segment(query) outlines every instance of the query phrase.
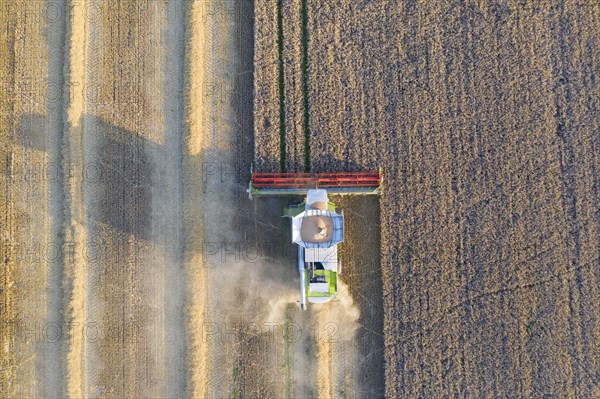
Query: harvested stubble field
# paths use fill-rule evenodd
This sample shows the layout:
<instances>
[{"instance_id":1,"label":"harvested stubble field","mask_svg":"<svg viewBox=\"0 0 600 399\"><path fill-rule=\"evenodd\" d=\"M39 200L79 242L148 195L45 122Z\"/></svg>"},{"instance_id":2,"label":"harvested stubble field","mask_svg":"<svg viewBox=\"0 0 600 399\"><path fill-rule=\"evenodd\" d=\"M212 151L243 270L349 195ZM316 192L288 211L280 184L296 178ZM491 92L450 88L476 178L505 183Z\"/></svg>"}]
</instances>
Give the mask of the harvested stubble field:
<instances>
[{"instance_id":1,"label":"harvested stubble field","mask_svg":"<svg viewBox=\"0 0 600 399\"><path fill-rule=\"evenodd\" d=\"M185 8L175 4L89 1L85 2L1 2L2 84L3 217L2 322L2 365L0 369L0 397L134 397L158 395L182 395L185 391L183 344L186 338L183 315L174 311L183 308L185 292L181 271L182 233L181 162L183 69L185 40L183 33Z\"/></svg>"},{"instance_id":2,"label":"harvested stubble field","mask_svg":"<svg viewBox=\"0 0 600 399\"><path fill-rule=\"evenodd\" d=\"M308 3L308 86L311 170L318 171L364 170L382 166L386 182L380 202L385 350L385 394L390 397L600 397L600 312L594 304L600 296L600 181L600 115L598 111L600 59L600 6L593 2L442 1L364 1L352 2L320 0ZM276 165L277 155L260 148L260 142L274 148L280 145L278 132L260 130L266 124L276 127L280 102L264 102L257 90L255 103L257 164ZM278 31L275 26L257 31L255 60L264 62L261 32ZM299 96L284 75L284 96ZM287 143L296 142L287 129L282 132ZM256 19L261 20L262 2L256 2ZM276 67L269 78L272 85L277 78ZM256 87L265 85L257 74Z\"/></svg>"},{"instance_id":3,"label":"harvested stubble field","mask_svg":"<svg viewBox=\"0 0 600 399\"><path fill-rule=\"evenodd\" d=\"M245 341L225 342L208 337L212 324L230 330L237 328L238 306L218 289L223 277L217 272L228 266L204 258L206 244L234 246L254 223L239 175L247 172L253 156L251 90L252 66L252 8L250 2L91 1L0 2L0 114L2 267L0 271L0 398L56 397L86 398L195 397L233 397L242 390L248 396L271 396L271 363L259 361L274 351L257 351ZM236 294L241 285L244 296L257 288L240 279L235 286L229 278L229 295ZM255 339L262 331L252 330L243 338Z\"/></svg>"}]
</instances>

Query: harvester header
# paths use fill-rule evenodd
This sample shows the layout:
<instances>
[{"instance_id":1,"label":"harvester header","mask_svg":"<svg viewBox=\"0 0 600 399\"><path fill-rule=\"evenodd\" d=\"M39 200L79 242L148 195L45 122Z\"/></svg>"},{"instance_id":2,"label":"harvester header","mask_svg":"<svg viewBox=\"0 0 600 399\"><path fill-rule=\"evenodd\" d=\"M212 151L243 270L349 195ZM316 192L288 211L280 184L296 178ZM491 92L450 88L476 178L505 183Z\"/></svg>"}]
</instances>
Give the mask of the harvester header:
<instances>
[{"instance_id":1,"label":"harvester header","mask_svg":"<svg viewBox=\"0 0 600 399\"><path fill-rule=\"evenodd\" d=\"M332 172L310 173L252 173L248 189L249 197L262 196L305 195L309 189L326 189L329 194L344 195L354 194L373 195L379 195L382 178L381 170L377 171L359 172Z\"/></svg>"}]
</instances>

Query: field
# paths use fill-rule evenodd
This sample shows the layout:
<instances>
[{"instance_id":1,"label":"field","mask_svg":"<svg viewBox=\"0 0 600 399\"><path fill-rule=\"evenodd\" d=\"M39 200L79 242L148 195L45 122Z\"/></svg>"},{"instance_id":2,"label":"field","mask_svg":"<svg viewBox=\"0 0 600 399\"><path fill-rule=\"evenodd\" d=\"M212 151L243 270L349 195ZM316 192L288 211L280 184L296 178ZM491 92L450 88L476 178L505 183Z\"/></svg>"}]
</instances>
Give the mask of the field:
<instances>
[{"instance_id":1,"label":"field","mask_svg":"<svg viewBox=\"0 0 600 399\"><path fill-rule=\"evenodd\" d=\"M341 2L315 1L308 8L308 131L309 136L310 168L315 171L369 170L381 165L386 180L380 202L385 350L385 394L390 397L595 397L599 396L600 314L593 304L598 296L599 258L598 129L600 9L584 1L540 2L527 6L513 2L444 2L404 1L400 5L383 2ZM271 103L270 110L257 100L256 119L275 112L280 103ZM256 142L280 139L275 134L265 136L256 122ZM296 86L285 84L283 96L298 97ZM256 58L260 60L261 38L257 36Z\"/></svg>"},{"instance_id":2,"label":"field","mask_svg":"<svg viewBox=\"0 0 600 399\"><path fill-rule=\"evenodd\" d=\"M3 266L0 270L0 398L44 397L101 398L180 397L280 398L455 397L600 398L600 190L600 82L600 6L584 1L341 1L113 1L0 2L0 202ZM341 248L342 270L339 300L301 313L298 304L298 279L287 221L280 216L287 199L248 200L246 190L251 165L259 171L330 171L384 169L384 186L381 198L333 198L346 212L346 239Z\"/></svg>"}]
</instances>

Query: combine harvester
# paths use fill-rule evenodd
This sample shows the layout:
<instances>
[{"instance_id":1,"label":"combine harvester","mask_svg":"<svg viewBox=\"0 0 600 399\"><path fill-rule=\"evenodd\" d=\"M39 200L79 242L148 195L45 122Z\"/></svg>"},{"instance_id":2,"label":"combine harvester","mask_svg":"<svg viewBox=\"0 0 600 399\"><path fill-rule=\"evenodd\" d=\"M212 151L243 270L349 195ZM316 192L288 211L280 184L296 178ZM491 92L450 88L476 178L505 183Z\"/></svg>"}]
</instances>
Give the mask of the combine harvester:
<instances>
[{"instance_id":1,"label":"combine harvester","mask_svg":"<svg viewBox=\"0 0 600 399\"><path fill-rule=\"evenodd\" d=\"M330 301L337 293L337 275L340 271L337 245L344 241L344 218L342 210L329 201L328 194L337 195L380 195L382 176L380 170L375 172L306 173L251 173L251 180L247 191L250 197L304 196L304 202L285 208L283 217L291 218L292 241L298 245L298 268L300 275L301 308L306 310L306 301L314 303L322 303Z\"/></svg>"}]
</instances>

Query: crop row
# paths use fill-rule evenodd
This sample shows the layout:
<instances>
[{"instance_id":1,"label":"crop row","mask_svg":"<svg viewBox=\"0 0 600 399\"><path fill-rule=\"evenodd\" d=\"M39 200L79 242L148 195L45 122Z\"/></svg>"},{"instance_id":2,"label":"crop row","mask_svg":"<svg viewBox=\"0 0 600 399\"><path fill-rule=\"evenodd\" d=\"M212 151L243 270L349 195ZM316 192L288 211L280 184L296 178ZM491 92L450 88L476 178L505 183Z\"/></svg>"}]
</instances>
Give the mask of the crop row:
<instances>
[{"instance_id":1,"label":"crop row","mask_svg":"<svg viewBox=\"0 0 600 399\"><path fill-rule=\"evenodd\" d=\"M263 0L255 2L255 38L254 88L255 94L254 98L255 144L255 169L264 172L276 172L280 170L280 154L281 142L280 138L279 79L279 64L280 54L278 50L278 20L277 9L272 2Z\"/></svg>"}]
</instances>

